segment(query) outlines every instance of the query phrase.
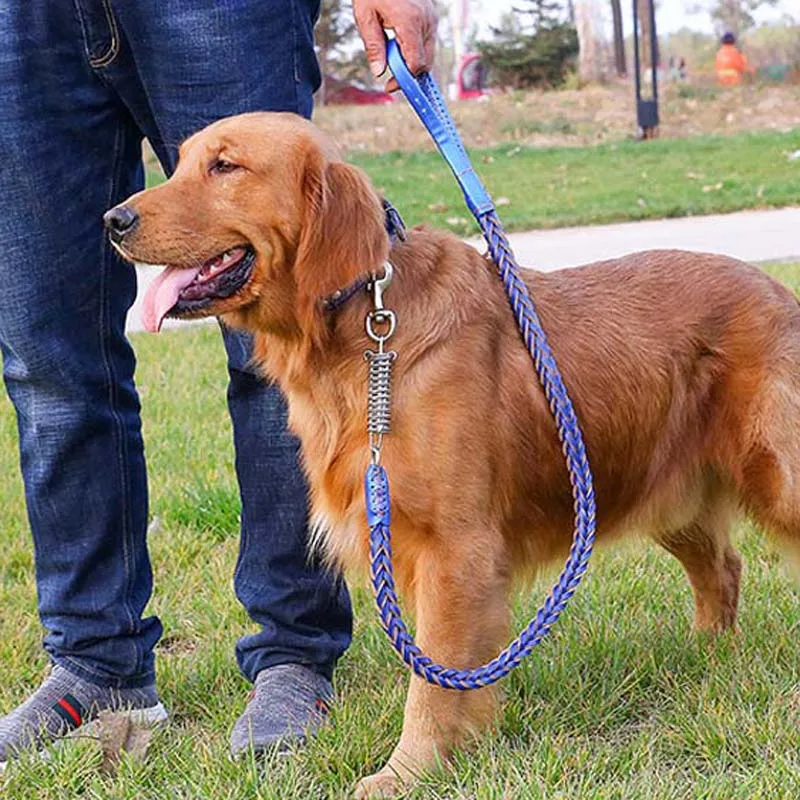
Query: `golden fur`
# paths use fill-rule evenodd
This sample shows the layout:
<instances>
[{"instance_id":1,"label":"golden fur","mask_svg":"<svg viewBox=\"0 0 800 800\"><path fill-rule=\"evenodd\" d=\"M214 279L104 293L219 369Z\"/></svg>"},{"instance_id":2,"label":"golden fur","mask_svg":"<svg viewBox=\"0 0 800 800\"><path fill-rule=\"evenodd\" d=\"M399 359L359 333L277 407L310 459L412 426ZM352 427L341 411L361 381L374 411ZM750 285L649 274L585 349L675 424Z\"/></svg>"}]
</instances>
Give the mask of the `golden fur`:
<instances>
[{"instance_id":1,"label":"golden fur","mask_svg":"<svg viewBox=\"0 0 800 800\"><path fill-rule=\"evenodd\" d=\"M340 161L332 144L314 126L288 114L244 115L215 123L185 142L174 178L127 201L141 217L137 230L123 243L126 256L138 261L189 266L243 242L252 244L258 257L250 284L208 311L255 334L255 356L265 373L279 383L289 401L291 427L301 439L314 513L328 557L343 569L363 568L368 554L362 482L369 455L366 433L365 317L370 299L361 293L333 314L322 311L320 300L391 260L396 277L385 299L398 315L392 434L386 438L383 459L392 483L395 562L399 588L416 615L417 641L434 658L459 669L475 666L494 656L508 639L508 592L514 574L566 555L572 537L572 499L554 424L492 264L452 235L420 227L389 251L380 200L361 171ZM525 276L580 419L596 483L599 541L635 531L645 532L682 561L694 592L696 628L719 632L735 624L741 564L729 540L730 523L743 510L767 529L796 543L800 534L800 305L790 292L760 271L728 257L675 251L652 251L551 274L530 272ZM497 695L491 690L463 693L440 690L412 677L401 738L386 768L359 784L362 797L389 794L492 720ZM241 167L223 175L210 174L208 166L220 157Z\"/></svg>"}]
</instances>

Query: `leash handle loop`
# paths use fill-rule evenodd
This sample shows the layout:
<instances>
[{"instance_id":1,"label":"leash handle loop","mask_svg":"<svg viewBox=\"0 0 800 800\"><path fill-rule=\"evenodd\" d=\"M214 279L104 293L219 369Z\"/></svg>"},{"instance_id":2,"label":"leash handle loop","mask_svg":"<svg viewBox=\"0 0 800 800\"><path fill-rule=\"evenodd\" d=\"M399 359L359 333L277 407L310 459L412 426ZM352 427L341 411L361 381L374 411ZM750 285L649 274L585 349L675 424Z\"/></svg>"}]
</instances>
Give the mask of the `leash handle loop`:
<instances>
[{"instance_id":1,"label":"leash handle loop","mask_svg":"<svg viewBox=\"0 0 800 800\"><path fill-rule=\"evenodd\" d=\"M403 92L430 134L441 154L453 172L462 190L467 204L474 216L479 217L495 210L494 203L472 166L464 146L435 81L429 73L425 73L418 79L411 73L402 56L399 45L395 39L387 39L387 58L389 67Z\"/></svg>"}]
</instances>

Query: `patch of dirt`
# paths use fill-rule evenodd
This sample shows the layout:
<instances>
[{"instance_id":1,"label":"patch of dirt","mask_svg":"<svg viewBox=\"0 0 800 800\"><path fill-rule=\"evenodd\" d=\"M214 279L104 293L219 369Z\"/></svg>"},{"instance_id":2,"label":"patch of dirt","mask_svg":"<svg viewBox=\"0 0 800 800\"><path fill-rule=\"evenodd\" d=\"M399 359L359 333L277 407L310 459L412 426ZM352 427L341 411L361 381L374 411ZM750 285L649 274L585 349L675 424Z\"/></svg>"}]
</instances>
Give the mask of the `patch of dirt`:
<instances>
[{"instance_id":1,"label":"patch of dirt","mask_svg":"<svg viewBox=\"0 0 800 800\"><path fill-rule=\"evenodd\" d=\"M449 105L467 146L484 147L510 142L532 146L579 146L631 137L635 134L635 101L632 87L628 83L550 92L511 92L474 101L453 102ZM800 126L800 85L756 85L724 89L713 85L669 84L661 90L659 135L663 138L684 138L706 134L727 135L756 130L789 130ZM357 152L413 151L432 148L428 135L404 100L399 99L392 106L335 106L320 108L315 112L315 122L333 135L346 150Z\"/></svg>"},{"instance_id":2,"label":"patch of dirt","mask_svg":"<svg viewBox=\"0 0 800 800\"><path fill-rule=\"evenodd\" d=\"M158 653L180 656L190 655L196 652L199 645L197 640L185 637L177 634L169 636L163 636L157 646Z\"/></svg>"}]
</instances>

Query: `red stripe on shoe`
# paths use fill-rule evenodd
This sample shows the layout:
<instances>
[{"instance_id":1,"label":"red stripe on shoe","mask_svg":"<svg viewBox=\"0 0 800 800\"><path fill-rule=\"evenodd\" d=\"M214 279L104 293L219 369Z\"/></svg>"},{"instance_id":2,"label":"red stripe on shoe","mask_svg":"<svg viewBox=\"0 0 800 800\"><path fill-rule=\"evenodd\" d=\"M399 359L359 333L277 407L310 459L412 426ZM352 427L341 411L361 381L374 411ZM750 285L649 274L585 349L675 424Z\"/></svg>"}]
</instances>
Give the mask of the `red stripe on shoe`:
<instances>
[{"instance_id":1,"label":"red stripe on shoe","mask_svg":"<svg viewBox=\"0 0 800 800\"><path fill-rule=\"evenodd\" d=\"M64 698L62 698L57 701L58 705L67 712L77 726L82 725L82 720L80 715L76 709Z\"/></svg>"},{"instance_id":2,"label":"red stripe on shoe","mask_svg":"<svg viewBox=\"0 0 800 800\"><path fill-rule=\"evenodd\" d=\"M316 710L326 716L329 712L328 706L325 701L318 697L315 704Z\"/></svg>"}]
</instances>

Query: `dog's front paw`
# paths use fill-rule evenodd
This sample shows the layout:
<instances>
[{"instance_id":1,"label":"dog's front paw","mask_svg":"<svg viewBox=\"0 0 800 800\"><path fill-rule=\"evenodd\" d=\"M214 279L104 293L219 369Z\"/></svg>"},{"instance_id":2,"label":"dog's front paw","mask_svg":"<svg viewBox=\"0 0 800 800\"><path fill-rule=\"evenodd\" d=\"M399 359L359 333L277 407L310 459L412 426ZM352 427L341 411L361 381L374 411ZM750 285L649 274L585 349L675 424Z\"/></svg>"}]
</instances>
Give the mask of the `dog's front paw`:
<instances>
[{"instance_id":1,"label":"dog's front paw","mask_svg":"<svg viewBox=\"0 0 800 800\"><path fill-rule=\"evenodd\" d=\"M386 767L377 773L362 779L357 783L354 789L354 797L358 800L371 800L379 798L394 798L402 795L407 786L407 781L392 769Z\"/></svg>"}]
</instances>

